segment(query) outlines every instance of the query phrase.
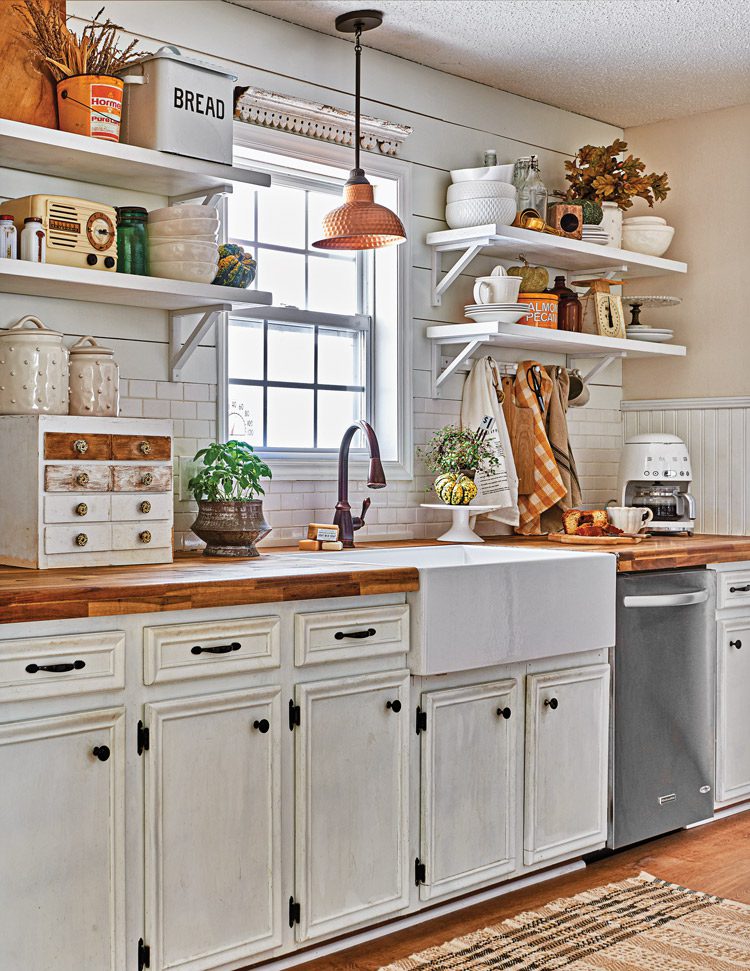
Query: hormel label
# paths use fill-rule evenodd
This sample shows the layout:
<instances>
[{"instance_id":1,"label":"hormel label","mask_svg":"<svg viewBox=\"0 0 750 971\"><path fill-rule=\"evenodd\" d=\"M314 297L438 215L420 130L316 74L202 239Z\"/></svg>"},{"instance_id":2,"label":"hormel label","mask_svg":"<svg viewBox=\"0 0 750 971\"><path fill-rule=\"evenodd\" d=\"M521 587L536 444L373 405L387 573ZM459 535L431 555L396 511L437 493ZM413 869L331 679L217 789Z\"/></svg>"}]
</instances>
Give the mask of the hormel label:
<instances>
[{"instance_id":1,"label":"hormel label","mask_svg":"<svg viewBox=\"0 0 750 971\"><path fill-rule=\"evenodd\" d=\"M92 136L106 140L119 141L119 131L122 107L122 92L120 88L112 85L100 83L92 83L90 87L90 95L91 115L90 128Z\"/></svg>"}]
</instances>

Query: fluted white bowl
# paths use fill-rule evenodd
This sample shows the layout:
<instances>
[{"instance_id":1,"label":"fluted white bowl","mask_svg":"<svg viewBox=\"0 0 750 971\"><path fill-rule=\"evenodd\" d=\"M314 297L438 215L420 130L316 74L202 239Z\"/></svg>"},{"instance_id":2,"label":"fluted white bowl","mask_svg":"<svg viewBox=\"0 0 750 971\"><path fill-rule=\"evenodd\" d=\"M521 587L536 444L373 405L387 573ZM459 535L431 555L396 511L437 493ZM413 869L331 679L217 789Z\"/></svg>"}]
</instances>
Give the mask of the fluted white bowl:
<instances>
[{"instance_id":1,"label":"fluted white bowl","mask_svg":"<svg viewBox=\"0 0 750 971\"><path fill-rule=\"evenodd\" d=\"M201 217L197 218L182 218L166 220L147 224L149 238L171 238L178 237L183 238L197 236L207 236L215 238L219 228L219 219L214 217Z\"/></svg>"},{"instance_id":2,"label":"fluted white bowl","mask_svg":"<svg viewBox=\"0 0 750 971\"><path fill-rule=\"evenodd\" d=\"M194 238L160 238L156 237L149 240L149 259L153 262L178 261L188 261L211 262L218 261L218 243L211 241L201 241Z\"/></svg>"},{"instance_id":3,"label":"fluted white bowl","mask_svg":"<svg viewBox=\"0 0 750 971\"><path fill-rule=\"evenodd\" d=\"M623 227L622 236L622 248L628 250L656 257L663 255L670 246L674 233L674 227L653 225L647 227L641 226Z\"/></svg>"},{"instance_id":4,"label":"fluted white bowl","mask_svg":"<svg viewBox=\"0 0 750 971\"><path fill-rule=\"evenodd\" d=\"M213 218L218 219L218 212L216 207L210 207L202 205L192 204L178 204L174 206L165 207L153 210L148 213L148 223L154 223L164 221L170 221L175 219L196 218Z\"/></svg>"},{"instance_id":5,"label":"fluted white bowl","mask_svg":"<svg viewBox=\"0 0 750 971\"><path fill-rule=\"evenodd\" d=\"M216 262L190 261L149 261L150 276L159 278L206 284L211 284L217 274L218 258Z\"/></svg>"},{"instance_id":6,"label":"fluted white bowl","mask_svg":"<svg viewBox=\"0 0 750 971\"><path fill-rule=\"evenodd\" d=\"M453 229L472 227L487 224L510 225L514 220L516 213L516 199L504 198L474 198L446 204L446 221L449 227Z\"/></svg>"},{"instance_id":7,"label":"fluted white bowl","mask_svg":"<svg viewBox=\"0 0 750 971\"><path fill-rule=\"evenodd\" d=\"M499 181L477 181L473 182L463 182L450 185L447 190L447 202L451 203L478 198L503 198L516 199L516 188L510 183Z\"/></svg>"},{"instance_id":8,"label":"fluted white bowl","mask_svg":"<svg viewBox=\"0 0 750 971\"><path fill-rule=\"evenodd\" d=\"M512 180L514 167L514 163L486 167L468 168L455 170L451 170L450 174L453 183L459 183L471 181L483 180L509 182Z\"/></svg>"}]
</instances>

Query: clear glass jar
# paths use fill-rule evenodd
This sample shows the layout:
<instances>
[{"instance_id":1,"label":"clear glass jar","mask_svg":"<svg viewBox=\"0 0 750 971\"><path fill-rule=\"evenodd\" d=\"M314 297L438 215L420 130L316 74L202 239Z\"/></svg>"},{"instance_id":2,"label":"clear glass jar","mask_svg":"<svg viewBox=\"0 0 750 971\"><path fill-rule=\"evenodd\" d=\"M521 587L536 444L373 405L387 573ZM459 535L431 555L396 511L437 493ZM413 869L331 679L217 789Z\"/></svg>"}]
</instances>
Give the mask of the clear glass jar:
<instances>
[{"instance_id":1,"label":"clear glass jar","mask_svg":"<svg viewBox=\"0 0 750 971\"><path fill-rule=\"evenodd\" d=\"M518 212L530 208L538 212L542 219L546 219L548 192L546 187L541 179L537 158L532 155L526 179L518 192Z\"/></svg>"},{"instance_id":2,"label":"clear glass jar","mask_svg":"<svg viewBox=\"0 0 750 971\"><path fill-rule=\"evenodd\" d=\"M520 195L520 191L527 178L531 162L531 157L519 157L514 164L512 183L516 189L518 198ZM521 211L520 204L517 211Z\"/></svg>"},{"instance_id":3,"label":"clear glass jar","mask_svg":"<svg viewBox=\"0 0 750 971\"><path fill-rule=\"evenodd\" d=\"M149 276L148 251L148 239L146 227L148 216L147 209L140 207L118 207L117 212L117 272L145 276Z\"/></svg>"}]
</instances>

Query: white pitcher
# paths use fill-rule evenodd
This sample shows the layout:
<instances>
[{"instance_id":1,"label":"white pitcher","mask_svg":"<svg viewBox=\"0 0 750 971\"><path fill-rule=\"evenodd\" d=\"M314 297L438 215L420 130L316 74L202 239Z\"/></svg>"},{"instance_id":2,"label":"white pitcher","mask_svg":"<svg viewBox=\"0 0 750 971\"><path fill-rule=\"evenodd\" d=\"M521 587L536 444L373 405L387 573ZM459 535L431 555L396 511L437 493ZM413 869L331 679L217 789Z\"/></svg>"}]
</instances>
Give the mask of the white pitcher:
<instances>
[{"instance_id":1,"label":"white pitcher","mask_svg":"<svg viewBox=\"0 0 750 971\"><path fill-rule=\"evenodd\" d=\"M512 303L517 301L522 278L514 276L508 276L506 269L498 264L492 271L490 276L477 278L474 286L473 295L477 304L505 303Z\"/></svg>"}]
</instances>

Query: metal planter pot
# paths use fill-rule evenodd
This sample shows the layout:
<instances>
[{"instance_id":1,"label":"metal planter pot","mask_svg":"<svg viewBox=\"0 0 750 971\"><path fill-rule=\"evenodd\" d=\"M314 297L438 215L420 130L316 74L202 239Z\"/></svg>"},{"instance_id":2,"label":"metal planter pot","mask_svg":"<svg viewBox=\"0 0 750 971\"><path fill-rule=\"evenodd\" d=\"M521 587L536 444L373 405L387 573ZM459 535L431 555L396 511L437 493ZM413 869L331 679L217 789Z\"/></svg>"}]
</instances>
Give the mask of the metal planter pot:
<instances>
[{"instance_id":1,"label":"metal planter pot","mask_svg":"<svg viewBox=\"0 0 750 971\"><path fill-rule=\"evenodd\" d=\"M201 500L198 504L198 515L192 526L193 532L207 544L204 552L204 556L231 557L256 557L260 555L254 544L270 534L271 528L264 518L262 500L212 502Z\"/></svg>"}]
</instances>

